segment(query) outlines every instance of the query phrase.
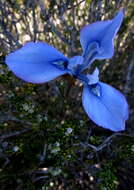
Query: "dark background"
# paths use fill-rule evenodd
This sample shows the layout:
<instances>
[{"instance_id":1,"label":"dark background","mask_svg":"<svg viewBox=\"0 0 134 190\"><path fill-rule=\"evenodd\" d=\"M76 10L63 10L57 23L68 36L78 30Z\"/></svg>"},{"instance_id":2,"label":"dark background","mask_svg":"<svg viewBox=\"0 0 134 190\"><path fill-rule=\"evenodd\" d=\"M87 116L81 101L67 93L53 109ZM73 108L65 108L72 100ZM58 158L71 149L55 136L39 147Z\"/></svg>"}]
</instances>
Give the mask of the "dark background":
<instances>
[{"instance_id":1,"label":"dark background","mask_svg":"<svg viewBox=\"0 0 134 190\"><path fill-rule=\"evenodd\" d=\"M0 190L41 190L96 190L134 190L134 1L132 0L28 0L0 0ZM97 126L90 121L83 109L81 101L81 96L82 88L81 83L67 76L61 77L51 82L39 85L24 82L14 76L8 69L4 62L5 56L12 51L19 48L28 41L44 41L54 46L68 57L80 54L82 51L79 40L80 30L84 25L99 20L111 19L116 15L120 8L124 8L125 12L125 18L115 41L115 54L111 60L96 61L93 65L93 69L97 65L101 71L100 76L102 81L110 84L124 93L128 101L130 109L130 114L129 119L126 124L126 131L119 133L113 133Z\"/></svg>"}]
</instances>

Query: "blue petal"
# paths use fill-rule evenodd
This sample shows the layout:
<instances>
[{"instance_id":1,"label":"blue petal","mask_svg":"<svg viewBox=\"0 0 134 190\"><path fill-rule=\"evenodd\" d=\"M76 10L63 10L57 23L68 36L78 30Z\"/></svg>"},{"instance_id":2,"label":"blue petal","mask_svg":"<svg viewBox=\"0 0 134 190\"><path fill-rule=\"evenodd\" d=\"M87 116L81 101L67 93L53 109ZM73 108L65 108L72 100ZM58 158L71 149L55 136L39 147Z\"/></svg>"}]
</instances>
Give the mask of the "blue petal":
<instances>
[{"instance_id":1,"label":"blue petal","mask_svg":"<svg viewBox=\"0 0 134 190\"><path fill-rule=\"evenodd\" d=\"M95 68L95 69L92 74L88 74L87 76L89 80L88 84L91 85L98 83L99 79L99 72L98 68Z\"/></svg>"},{"instance_id":2,"label":"blue petal","mask_svg":"<svg viewBox=\"0 0 134 190\"><path fill-rule=\"evenodd\" d=\"M88 46L92 44L93 42L97 42L98 43L100 48L97 55L95 56L97 60L98 59L103 59L112 57L114 52L114 46L113 41L121 25L123 18L123 10L120 10L117 15L111 20L103 21L99 21L92 24L86 26L81 30L80 37L80 41L84 52L86 52L87 52ZM84 54L86 53L82 53Z\"/></svg>"},{"instance_id":3,"label":"blue petal","mask_svg":"<svg viewBox=\"0 0 134 190\"><path fill-rule=\"evenodd\" d=\"M101 95L97 96L92 89L92 86L87 85L84 87L82 99L83 104L84 108L90 119L96 123L98 125L110 130L115 131L120 131L125 129L125 120L129 119L128 118L128 105L126 100L124 96L117 90L111 86L101 82L99 82L98 85L100 88L100 94Z\"/></svg>"},{"instance_id":4,"label":"blue petal","mask_svg":"<svg viewBox=\"0 0 134 190\"><path fill-rule=\"evenodd\" d=\"M66 73L66 69L61 69L57 67L52 63L58 61L63 61L63 62L67 61L67 58L55 48L45 43L41 42L33 43L35 42L30 42L26 44L23 47L16 51L10 54L6 57L6 63L9 67L10 70L14 72L15 75L24 80L28 82L37 83L41 83L49 81L57 77Z\"/></svg>"}]
</instances>

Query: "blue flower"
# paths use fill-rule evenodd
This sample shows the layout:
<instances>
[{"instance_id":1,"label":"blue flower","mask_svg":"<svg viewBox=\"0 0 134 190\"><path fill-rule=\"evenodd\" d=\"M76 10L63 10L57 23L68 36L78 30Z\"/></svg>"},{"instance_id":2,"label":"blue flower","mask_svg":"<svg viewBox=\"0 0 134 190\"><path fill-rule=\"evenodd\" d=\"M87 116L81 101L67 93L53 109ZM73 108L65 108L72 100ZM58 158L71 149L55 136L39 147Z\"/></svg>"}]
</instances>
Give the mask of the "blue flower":
<instances>
[{"instance_id":1,"label":"blue flower","mask_svg":"<svg viewBox=\"0 0 134 190\"><path fill-rule=\"evenodd\" d=\"M109 129L113 131L117 131L124 130L125 126L125 122L128 117L128 106L125 98L119 91L108 85L99 81L99 72L97 68L92 74L86 75L82 73L95 59L102 59L111 58L114 52L114 47L113 42L116 35L119 29L123 19L123 12L122 10L111 20L103 21L99 21L92 24L86 26L81 30L80 35L80 40L83 50L83 54L69 58L65 57L63 54L53 47L43 42L30 42L26 44L18 50L6 56L6 63L10 69L15 75L24 80L28 82L35 83L42 83L47 82L65 74L69 74L82 81L84 85L82 100L84 108L90 119L100 126Z\"/></svg>"}]
</instances>

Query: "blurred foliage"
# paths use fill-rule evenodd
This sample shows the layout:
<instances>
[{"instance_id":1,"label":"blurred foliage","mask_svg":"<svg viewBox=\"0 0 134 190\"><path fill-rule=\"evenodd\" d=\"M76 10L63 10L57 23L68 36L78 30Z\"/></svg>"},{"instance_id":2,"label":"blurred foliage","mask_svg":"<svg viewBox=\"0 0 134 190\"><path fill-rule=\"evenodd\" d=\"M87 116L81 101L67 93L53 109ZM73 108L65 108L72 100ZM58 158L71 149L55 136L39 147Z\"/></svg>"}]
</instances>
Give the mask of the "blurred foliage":
<instances>
[{"instance_id":1,"label":"blurred foliage","mask_svg":"<svg viewBox=\"0 0 134 190\"><path fill-rule=\"evenodd\" d=\"M0 136L0 184L1 190L77 190L96 190L133 190L134 184L134 124L134 56L133 52L134 46L134 0L55 0L51 1L47 0L0 0ZM130 116L126 130L122 135L112 136L112 132L100 128L91 122L83 110L81 103L81 83L65 76L45 84L37 85L26 83L17 78L9 71L4 62L5 56L10 52L20 47L28 41L36 41L41 40L53 45L69 57L78 54L82 52L80 45L79 38L80 30L85 24L94 22L98 20L110 19L117 13L120 8L125 8L125 16L123 24L118 34L115 44L115 55L111 60L101 61L96 61L92 67L98 66L101 71L101 80L114 86L123 92L127 97L130 107Z\"/></svg>"}]
</instances>

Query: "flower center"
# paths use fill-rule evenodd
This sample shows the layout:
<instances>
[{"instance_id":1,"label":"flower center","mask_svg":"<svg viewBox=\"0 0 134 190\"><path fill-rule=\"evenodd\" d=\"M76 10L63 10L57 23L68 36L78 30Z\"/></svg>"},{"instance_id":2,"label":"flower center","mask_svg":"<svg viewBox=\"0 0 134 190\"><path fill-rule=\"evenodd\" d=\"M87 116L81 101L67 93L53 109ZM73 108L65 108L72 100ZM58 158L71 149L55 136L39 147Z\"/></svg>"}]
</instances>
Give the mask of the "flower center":
<instances>
[{"instance_id":1,"label":"flower center","mask_svg":"<svg viewBox=\"0 0 134 190\"><path fill-rule=\"evenodd\" d=\"M79 69L83 63L83 57L81 56L75 56L69 59L69 63L68 63L67 67L69 74L74 75L72 76L77 76L79 72Z\"/></svg>"}]
</instances>

